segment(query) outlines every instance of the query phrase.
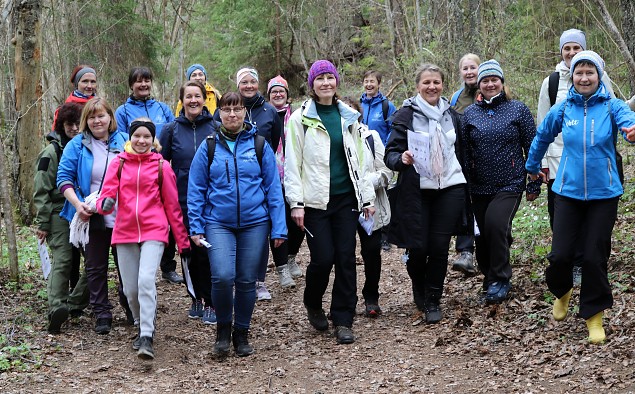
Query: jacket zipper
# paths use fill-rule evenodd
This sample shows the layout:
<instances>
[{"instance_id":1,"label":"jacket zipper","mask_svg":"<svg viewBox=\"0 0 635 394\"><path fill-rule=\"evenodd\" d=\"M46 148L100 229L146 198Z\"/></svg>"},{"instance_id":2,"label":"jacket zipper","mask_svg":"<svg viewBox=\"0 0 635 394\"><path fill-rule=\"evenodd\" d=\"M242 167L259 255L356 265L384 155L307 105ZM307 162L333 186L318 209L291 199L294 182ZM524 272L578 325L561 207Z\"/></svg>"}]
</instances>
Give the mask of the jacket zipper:
<instances>
[{"instance_id":1,"label":"jacket zipper","mask_svg":"<svg viewBox=\"0 0 635 394\"><path fill-rule=\"evenodd\" d=\"M240 194L238 184L238 173L237 162L236 157L234 152L233 157L235 172L236 193L237 207L237 227L240 228ZM235 152L237 149L237 147L235 147ZM238 142L237 140L236 143Z\"/></svg>"},{"instance_id":2,"label":"jacket zipper","mask_svg":"<svg viewBox=\"0 0 635 394\"><path fill-rule=\"evenodd\" d=\"M584 200L587 200L587 143L586 134L587 128L586 130L587 116L587 99L585 99L584 104L584 115L583 138L583 145L584 149L583 156L583 170L584 192Z\"/></svg>"},{"instance_id":3,"label":"jacket zipper","mask_svg":"<svg viewBox=\"0 0 635 394\"><path fill-rule=\"evenodd\" d=\"M141 241L141 231L138 211L139 213L139 185L140 181L141 165L141 160L139 160L138 163L137 179L136 186L136 195L135 212L135 216L137 224L138 236L138 243L142 242Z\"/></svg>"},{"instance_id":4,"label":"jacket zipper","mask_svg":"<svg viewBox=\"0 0 635 394\"><path fill-rule=\"evenodd\" d=\"M594 119L592 119L591 122L591 128L590 132L591 136L591 146L594 146Z\"/></svg>"},{"instance_id":5,"label":"jacket zipper","mask_svg":"<svg viewBox=\"0 0 635 394\"><path fill-rule=\"evenodd\" d=\"M196 135L196 125L193 121L192 123L193 136L194 142L194 153L195 155L198 147Z\"/></svg>"},{"instance_id":6,"label":"jacket zipper","mask_svg":"<svg viewBox=\"0 0 635 394\"><path fill-rule=\"evenodd\" d=\"M229 184L231 180L230 179L229 169L228 164L228 160L225 160L226 170L226 175L228 184Z\"/></svg>"}]
</instances>

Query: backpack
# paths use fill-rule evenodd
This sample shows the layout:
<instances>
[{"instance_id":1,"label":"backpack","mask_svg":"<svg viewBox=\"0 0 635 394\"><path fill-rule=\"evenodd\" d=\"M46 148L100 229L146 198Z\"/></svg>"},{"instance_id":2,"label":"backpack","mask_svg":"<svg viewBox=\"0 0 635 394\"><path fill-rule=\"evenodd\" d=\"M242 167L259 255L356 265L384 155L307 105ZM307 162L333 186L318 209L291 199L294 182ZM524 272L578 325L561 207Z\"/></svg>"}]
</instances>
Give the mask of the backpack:
<instances>
[{"instance_id":1,"label":"backpack","mask_svg":"<svg viewBox=\"0 0 635 394\"><path fill-rule=\"evenodd\" d=\"M164 159L160 159L159 162L158 178L158 182L159 190L161 190L163 179L163 163ZM125 160L124 159L120 157L119 160L120 160L117 172L117 177L120 181Z\"/></svg>"},{"instance_id":2,"label":"backpack","mask_svg":"<svg viewBox=\"0 0 635 394\"><path fill-rule=\"evenodd\" d=\"M455 106L461 93L463 92L464 88L465 87L461 87L458 91L453 94L450 101L450 106L453 107Z\"/></svg>"},{"instance_id":3,"label":"backpack","mask_svg":"<svg viewBox=\"0 0 635 394\"><path fill-rule=\"evenodd\" d=\"M556 100L559 83L559 73L557 72L553 72L548 78L548 92L551 108L556 102Z\"/></svg>"},{"instance_id":4,"label":"backpack","mask_svg":"<svg viewBox=\"0 0 635 394\"><path fill-rule=\"evenodd\" d=\"M207 154L208 160L208 168L210 167L213 161L215 153L216 141L216 133L214 130L206 139L206 141L208 150ZM265 141L266 141L264 137L259 135L255 135L254 147L256 151L256 155L259 165L262 170L262 161Z\"/></svg>"}]
</instances>

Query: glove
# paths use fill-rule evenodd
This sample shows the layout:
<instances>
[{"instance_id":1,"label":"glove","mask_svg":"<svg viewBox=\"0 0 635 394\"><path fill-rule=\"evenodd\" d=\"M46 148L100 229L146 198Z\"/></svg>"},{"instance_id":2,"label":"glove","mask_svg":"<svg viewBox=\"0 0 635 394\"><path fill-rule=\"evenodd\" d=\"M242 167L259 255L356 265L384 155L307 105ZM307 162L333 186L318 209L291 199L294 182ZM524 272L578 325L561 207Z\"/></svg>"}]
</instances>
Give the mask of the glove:
<instances>
[{"instance_id":1,"label":"glove","mask_svg":"<svg viewBox=\"0 0 635 394\"><path fill-rule=\"evenodd\" d=\"M191 249L189 248L185 248L181 250L180 255L183 259L183 257L187 258L191 256Z\"/></svg>"},{"instance_id":2,"label":"glove","mask_svg":"<svg viewBox=\"0 0 635 394\"><path fill-rule=\"evenodd\" d=\"M108 212L112 210L115 204L116 200L112 198L108 197L109 198L105 198L102 202L102 209L104 212Z\"/></svg>"}]
</instances>

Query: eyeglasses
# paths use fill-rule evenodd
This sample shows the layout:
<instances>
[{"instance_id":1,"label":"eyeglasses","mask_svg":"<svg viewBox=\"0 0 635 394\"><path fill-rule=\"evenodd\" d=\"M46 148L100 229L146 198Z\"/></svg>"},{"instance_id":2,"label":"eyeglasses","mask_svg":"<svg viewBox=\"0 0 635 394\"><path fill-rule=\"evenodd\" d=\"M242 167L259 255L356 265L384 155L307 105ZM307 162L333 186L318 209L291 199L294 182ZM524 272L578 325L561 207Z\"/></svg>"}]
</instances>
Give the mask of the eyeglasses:
<instances>
[{"instance_id":1,"label":"eyeglasses","mask_svg":"<svg viewBox=\"0 0 635 394\"><path fill-rule=\"evenodd\" d=\"M284 90L272 90L270 93L270 95L276 96L277 95L282 95L286 94L286 91Z\"/></svg>"},{"instance_id":2,"label":"eyeglasses","mask_svg":"<svg viewBox=\"0 0 635 394\"><path fill-rule=\"evenodd\" d=\"M243 106L239 107L226 107L220 108L221 112L222 112L227 115L231 114L231 112L234 112L235 114L239 114L243 112L245 108L246 107Z\"/></svg>"}]
</instances>

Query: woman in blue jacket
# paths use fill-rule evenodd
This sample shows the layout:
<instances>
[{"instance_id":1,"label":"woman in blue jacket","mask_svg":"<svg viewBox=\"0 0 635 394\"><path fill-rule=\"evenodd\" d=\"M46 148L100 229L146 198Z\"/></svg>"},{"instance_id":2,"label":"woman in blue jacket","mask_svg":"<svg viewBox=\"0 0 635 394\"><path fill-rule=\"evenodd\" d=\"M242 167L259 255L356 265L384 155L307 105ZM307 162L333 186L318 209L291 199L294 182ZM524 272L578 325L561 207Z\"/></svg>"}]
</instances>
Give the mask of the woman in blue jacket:
<instances>
[{"instance_id":1,"label":"woman in blue jacket","mask_svg":"<svg viewBox=\"0 0 635 394\"><path fill-rule=\"evenodd\" d=\"M116 213L104 216L95 213L95 209L85 202L86 197L93 193L101 190L106 169L116 155L122 152L127 139L126 135L116 132L117 126L112 109L105 99L97 97L88 101L84 107L80 122L81 133L68 142L61 157L57 176L57 187L67 200L60 215L71 223L76 212L81 221L90 221L89 232L89 241L85 246L85 267L89 293L89 301L96 319L95 330L98 334L109 334L112 324L112 306L108 298L108 285L107 281L108 265L108 257L111 246L110 242ZM119 290L120 302L128 314L130 314L127 301L120 286ZM113 248L113 258L118 261Z\"/></svg>"},{"instance_id":2,"label":"woman in blue jacket","mask_svg":"<svg viewBox=\"0 0 635 394\"><path fill-rule=\"evenodd\" d=\"M209 241L208 252L212 275L212 296L218 320L217 337L213 350L219 357L228 354L231 338L238 357L253 354L253 348L248 341L248 332L256 298L256 280L269 235L277 248L287 237L284 205L280 179L273 152L270 145L260 140L263 148L259 154L256 128L245 120L245 109L241 96L233 91L223 95L219 103L222 125L217 133L213 133L198 149L192 161L188 186L187 202L191 239L198 246L205 245L204 240ZM234 315L232 332L232 314ZM213 152L208 149L213 146Z\"/></svg>"},{"instance_id":3,"label":"woman in blue jacket","mask_svg":"<svg viewBox=\"0 0 635 394\"><path fill-rule=\"evenodd\" d=\"M189 228L187 212L187 201L188 181L192 160L199 146L206 138L217 130L217 122L213 120L205 105L207 99L205 86L200 81L188 81L180 89L179 99L183 105L179 116L176 120L165 125L159 140L163 157L170 162L176 176L179 203L181 207L185 227ZM190 294L192 305L188 313L188 317L194 319L201 319L204 324L216 324L216 318L211 295L210 267L206 252L204 248L197 247L192 249L190 262L188 266L194 294ZM175 243L172 235L162 259L163 264L170 263L175 254Z\"/></svg>"},{"instance_id":4,"label":"woman in blue jacket","mask_svg":"<svg viewBox=\"0 0 635 394\"><path fill-rule=\"evenodd\" d=\"M525 157L535 134L535 125L532 114L525 104L519 101L509 99L504 89L504 75L499 63L493 59L479 64L477 82L480 92L477 96L476 103L469 106L464 113L464 138L467 150L467 167L473 211L480 233L476 238L476 258L480 269L484 276L483 287L486 303L501 303L510 296L512 269L510 262L510 247L513 240L511 232L512 222L521 201L523 192L527 189L527 200L532 201L537 197L540 191L540 182L536 181L526 185Z\"/></svg>"},{"instance_id":5,"label":"woman in blue jacket","mask_svg":"<svg viewBox=\"0 0 635 394\"><path fill-rule=\"evenodd\" d=\"M605 85L601 80L604 69L604 60L594 51L582 51L574 56L571 62L572 85L566 100L554 106L542 122L532 143L526 167L532 179L543 178L546 182L546 176L540 169L541 160L549 145L561 132L564 144L561 161L552 187L555 197L552 250L548 257L550 264L546 270L546 281L550 291L557 297L553 307L554 320L565 320L573 285L572 269L574 256L579 245L585 245L583 249L579 315L586 319L590 343L602 343L606 337L602 324L603 310L612 307L613 299L607 273L607 267L611 249L611 234L617 215L617 204L624 191L620 181L616 158L616 140L619 129L629 142L635 142L635 115L623 101L611 98Z\"/></svg>"}]
</instances>

